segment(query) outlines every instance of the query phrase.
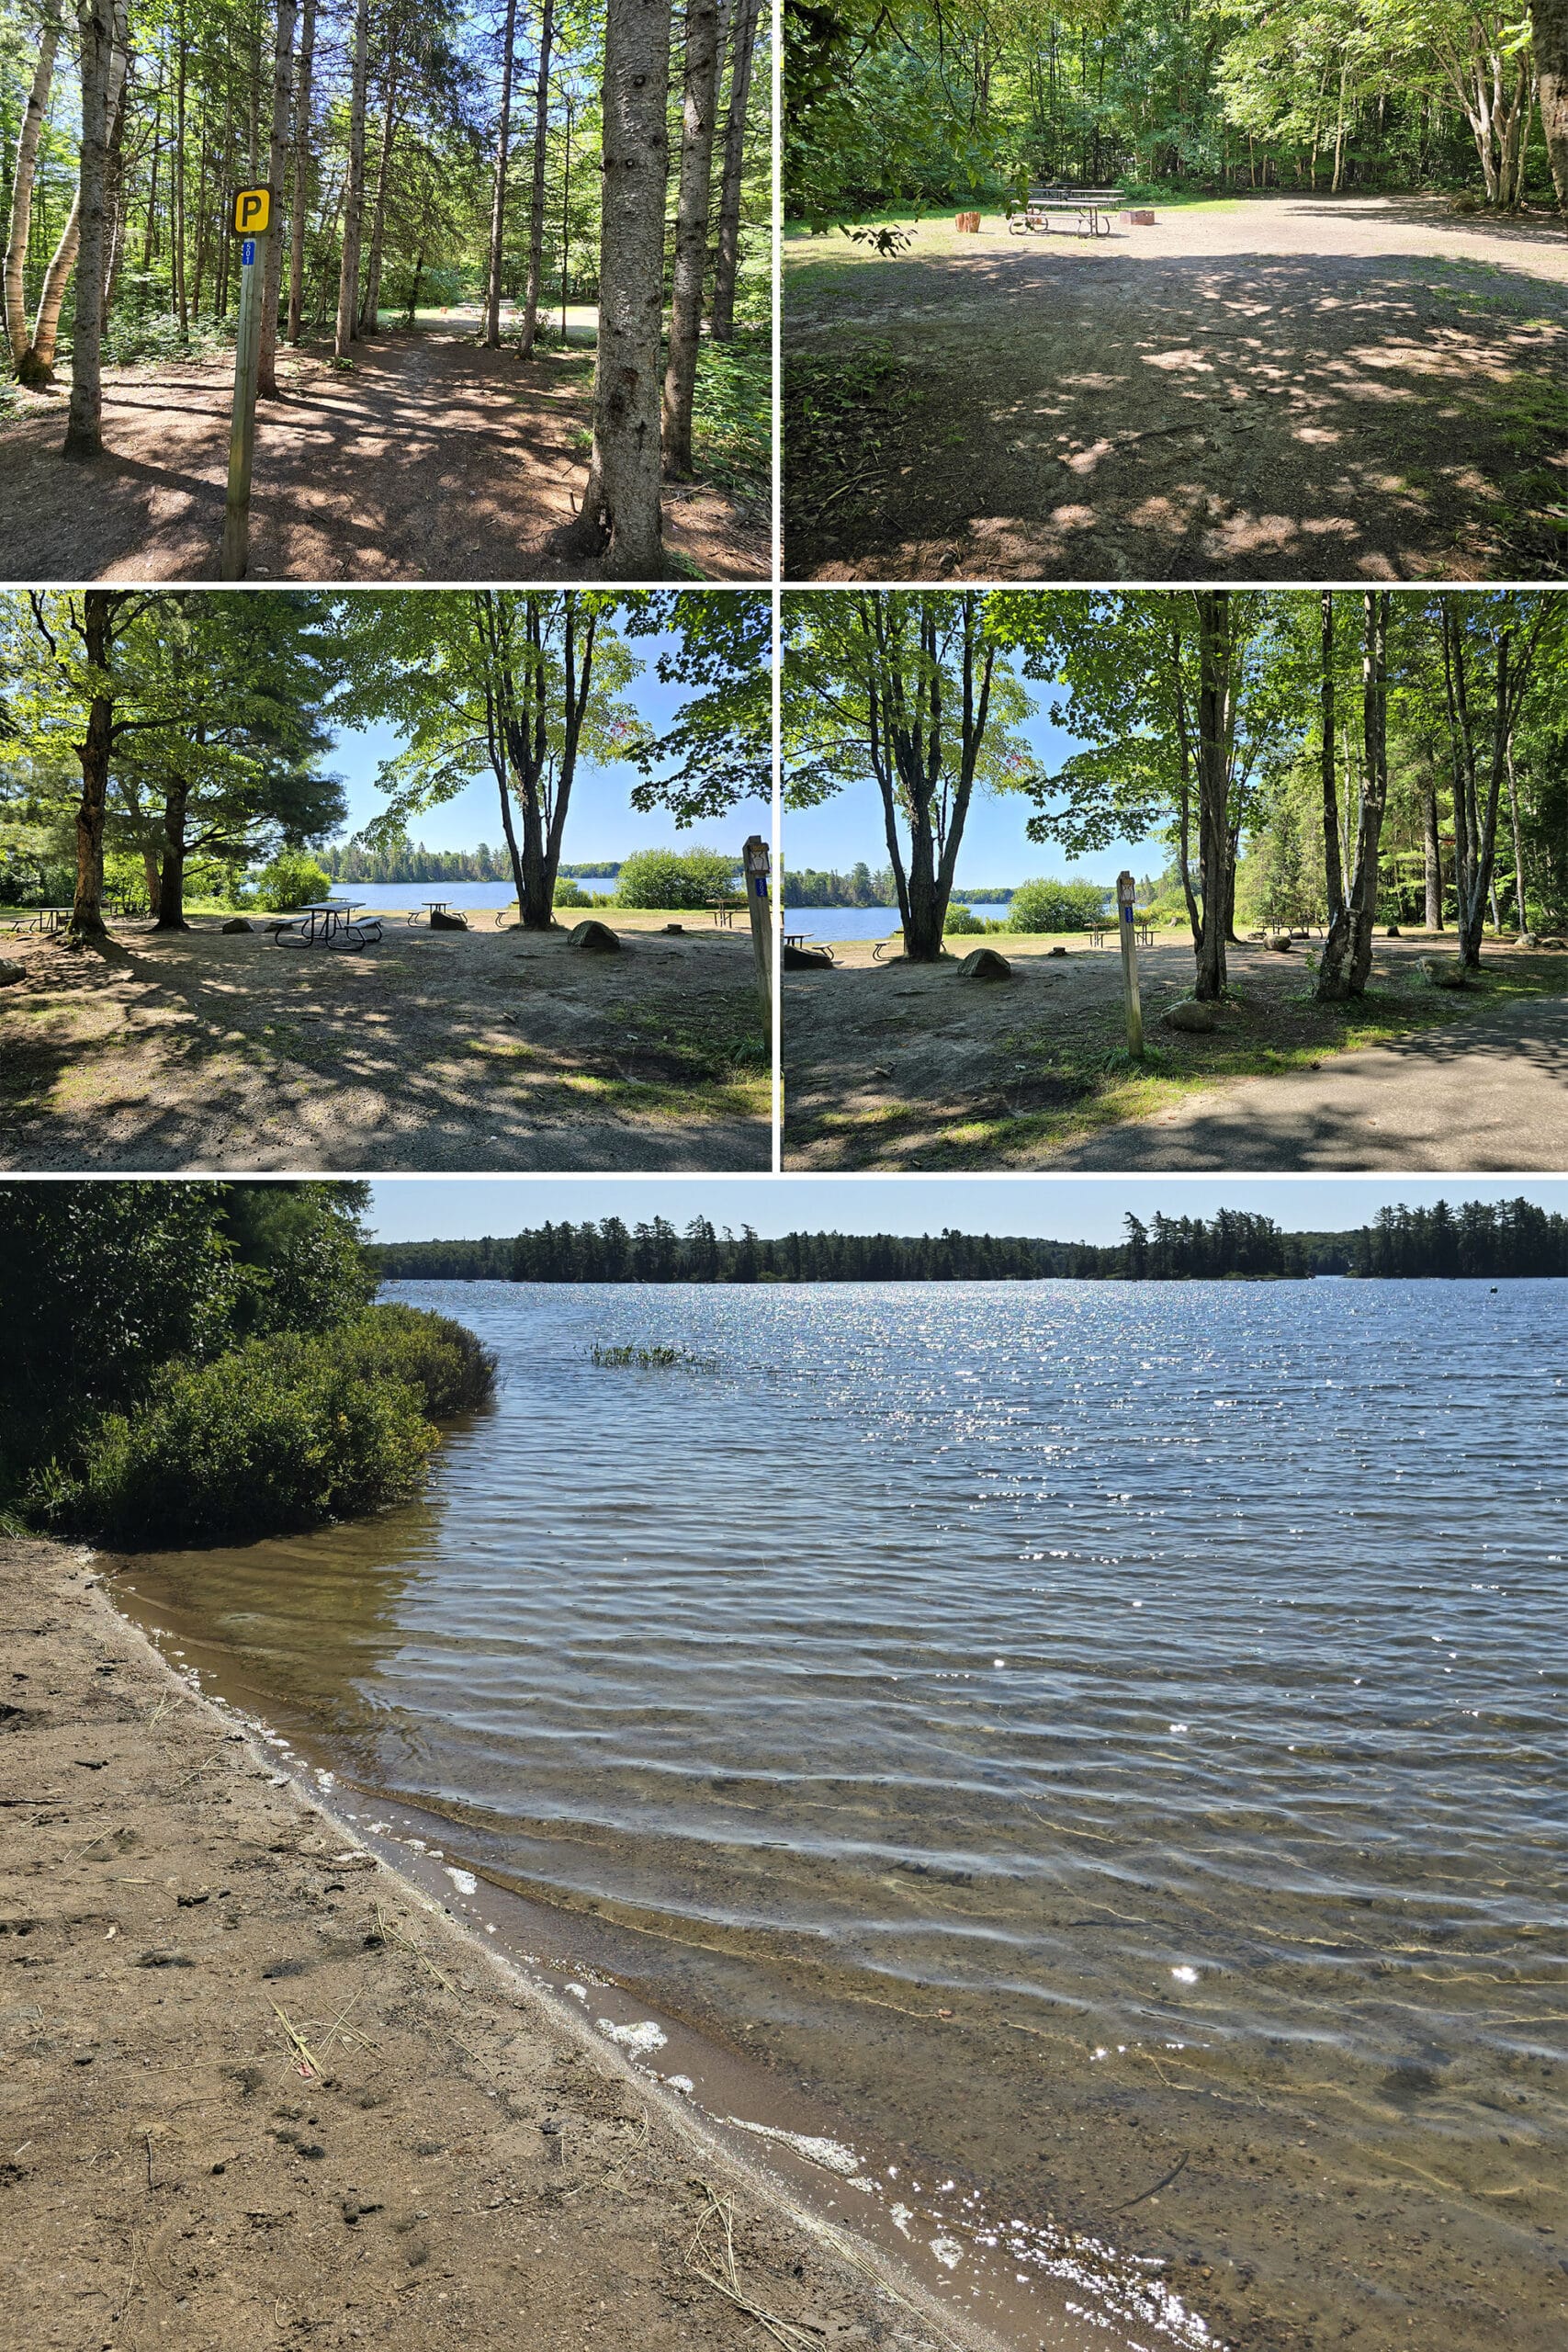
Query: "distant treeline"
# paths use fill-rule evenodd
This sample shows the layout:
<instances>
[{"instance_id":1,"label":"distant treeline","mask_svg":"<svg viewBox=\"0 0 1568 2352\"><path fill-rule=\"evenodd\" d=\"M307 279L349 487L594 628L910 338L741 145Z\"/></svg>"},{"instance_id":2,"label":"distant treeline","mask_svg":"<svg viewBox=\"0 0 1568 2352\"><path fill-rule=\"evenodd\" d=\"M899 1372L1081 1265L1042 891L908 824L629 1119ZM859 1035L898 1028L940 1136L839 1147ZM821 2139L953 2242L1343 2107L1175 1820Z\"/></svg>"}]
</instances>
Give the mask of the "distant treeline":
<instances>
[{"instance_id":1,"label":"distant treeline","mask_svg":"<svg viewBox=\"0 0 1568 2352\"><path fill-rule=\"evenodd\" d=\"M371 1261L384 1279L510 1280L562 1283L677 1282L705 1283L897 1281L1292 1279L1314 1275L1497 1277L1568 1274L1568 1220L1520 1198L1496 1206L1477 1203L1427 1209L1384 1208L1371 1226L1341 1232L1286 1232L1268 1216L1222 1209L1213 1219L1126 1216L1124 1240L1109 1245L961 1233L913 1236L796 1232L767 1238L744 1226L739 1237L698 1216L682 1230L661 1217L630 1227L619 1219L545 1225L511 1238L371 1245Z\"/></svg>"},{"instance_id":2,"label":"distant treeline","mask_svg":"<svg viewBox=\"0 0 1568 2352\"><path fill-rule=\"evenodd\" d=\"M314 854L333 881L397 884L425 882L513 882L512 867L505 846L494 849L481 842L475 851L439 852L427 849L423 843L405 843L377 851L354 842ZM561 864L558 871L562 877L618 876L622 861L605 860L588 864Z\"/></svg>"},{"instance_id":3,"label":"distant treeline","mask_svg":"<svg viewBox=\"0 0 1568 2352\"><path fill-rule=\"evenodd\" d=\"M874 871L863 861L847 872L805 868L785 870L783 876L781 903L792 908L895 908L898 902L891 867ZM1011 900L1012 886L995 888L955 888L955 901L1004 905Z\"/></svg>"}]
</instances>

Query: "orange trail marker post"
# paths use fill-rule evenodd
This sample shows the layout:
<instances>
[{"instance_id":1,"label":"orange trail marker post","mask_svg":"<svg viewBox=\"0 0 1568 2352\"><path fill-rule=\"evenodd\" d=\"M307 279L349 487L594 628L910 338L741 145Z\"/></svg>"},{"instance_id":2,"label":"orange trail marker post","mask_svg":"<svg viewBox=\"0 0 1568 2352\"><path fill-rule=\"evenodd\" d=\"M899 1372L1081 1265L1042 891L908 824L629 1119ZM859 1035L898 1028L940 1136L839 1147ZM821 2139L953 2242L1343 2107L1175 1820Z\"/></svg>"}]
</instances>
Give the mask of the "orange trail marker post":
<instances>
[{"instance_id":1,"label":"orange trail marker post","mask_svg":"<svg viewBox=\"0 0 1568 2352\"><path fill-rule=\"evenodd\" d=\"M265 277L266 240L271 226L272 193L269 187L250 187L236 191L231 216L231 232L241 239L241 284L227 499L220 560L220 578L235 582L245 577L248 561L249 508L254 456L262 305Z\"/></svg>"},{"instance_id":2,"label":"orange trail marker post","mask_svg":"<svg viewBox=\"0 0 1568 2352\"><path fill-rule=\"evenodd\" d=\"M743 852L743 869L759 984L765 1009L771 1012L773 994L773 934L769 881L771 858L768 842L759 835L749 836Z\"/></svg>"},{"instance_id":3,"label":"orange trail marker post","mask_svg":"<svg viewBox=\"0 0 1568 2352\"><path fill-rule=\"evenodd\" d=\"M1118 918L1124 987L1128 1050L1132 1057L1143 1059L1145 1046L1138 971L1134 877L1125 870L1117 878Z\"/></svg>"}]
</instances>

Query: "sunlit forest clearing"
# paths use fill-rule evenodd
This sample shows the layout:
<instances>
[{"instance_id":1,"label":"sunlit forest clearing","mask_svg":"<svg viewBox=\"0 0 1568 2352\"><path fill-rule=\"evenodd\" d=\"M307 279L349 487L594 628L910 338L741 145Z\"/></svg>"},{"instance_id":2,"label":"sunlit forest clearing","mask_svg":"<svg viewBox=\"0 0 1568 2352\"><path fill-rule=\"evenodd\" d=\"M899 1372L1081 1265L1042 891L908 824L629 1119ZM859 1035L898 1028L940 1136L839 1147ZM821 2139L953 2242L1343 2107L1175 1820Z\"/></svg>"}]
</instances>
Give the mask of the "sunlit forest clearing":
<instances>
[{"instance_id":1,"label":"sunlit forest clearing","mask_svg":"<svg viewBox=\"0 0 1568 2352\"><path fill-rule=\"evenodd\" d=\"M1568 235L1564 234L1568 6L1471 0L1332 0L1284 10L1258 0L1122 0L999 11L987 0L926 6L798 10L788 20L785 173L785 522L789 571L801 578L1280 579L1559 578L1568 539ZM1092 220L1069 200L1085 188L1102 195Z\"/></svg>"},{"instance_id":2,"label":"sunlit forest clearing","mask_svg":"<svg viewBox=\"0 0 1568 2352\"><path fill-rule=\"evenodd\" d=\"M231 220L235 189L270 187L275 218L262 243L261 349L248 576L280 579L754 577L769 569L770 35L759 0L696 0L680 15L545 0L0 0L0 147L4 151L6 379L0 382L0 575L17 580L217 578L228 469L242 250ZM610 364L595 380L603 314Z\"/></svg>"}]
</instances>

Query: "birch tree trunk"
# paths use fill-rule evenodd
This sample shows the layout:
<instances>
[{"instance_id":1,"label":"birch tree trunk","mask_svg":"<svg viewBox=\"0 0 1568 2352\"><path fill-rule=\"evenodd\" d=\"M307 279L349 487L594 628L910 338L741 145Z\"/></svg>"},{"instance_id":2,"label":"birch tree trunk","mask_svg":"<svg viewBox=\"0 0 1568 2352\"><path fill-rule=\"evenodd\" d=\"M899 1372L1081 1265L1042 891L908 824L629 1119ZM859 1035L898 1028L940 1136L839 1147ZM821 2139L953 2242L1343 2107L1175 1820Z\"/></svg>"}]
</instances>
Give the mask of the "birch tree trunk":
<instances>
[{"instance_id":1,"label":"birch tree trunk","mask_svg":"<svg viewBox=\"0 0 1568 2352\"><path fill-rule=\"evenodd\" d=\"M1421 797L1424 842L1425 921L1427 931L1440 933L1444 928L1441 847L1435 772L1429 768Z\"/></svg>"},{"instance_id":2,"label":"birch tree trunk","mask_svg":"<svg viewBox=\"0 0 1568 2352\"><path fill-rule=\"evenodd\" d=\"M1202 929L1197 950L1194 996L1201 1002L1224 998L1227 982L1225 946L1226 866L1230 831L1228 816L1233 656L1230 591L1195 591L1198 612L1200 666L1198 767L1200 877L1202 900Z\"/></svg>"},{"instance_id":3,"label":"birch tree trunk","mask_svg":"<svg viewBox=\"0 0 1568 2352\"><path fill-rule=\"evenodd\" d=\"M81 35L81 95L82 119L76 291L72 352L72 387L62 457L88 462L101 454L101 347L106 267L105 208L115 25L109 0L78 0L78 19Z\"/></svg>"},{"instance_id":4,"label":"birch tree trunk","mask_svg":"<svg viewBox=\"0 0 1568 2352\"><path fill-rule=\"evenodd\" d=\"M345 358L357 329L365 165L367 84L369 0L356 0L351 90L349 171L346 184L338 299L334 337L334 356L340 360Z\"/></svg>"},{"instance_id":5,"label":"birch tree trunk","mask_svg":"<svg viewBox=\"0 0 1568 2352\"><path fill-rule=\"evenodd\" d=\"M546 147L548 114L548 76L554 21L553 0L544 0L536 96L536 119L532 166L528 258L525 315L518 356L525 361L532 358L537 329L542 280L542 260L546 202ZM570 213L570 116L569 108L567 194L563 198L563 215ZM566 235L563 228L563 285L566 264ZM564 310L563 305L563 345L565 340Z\"/></svg>"},{"instance_id":6,"label":"birch tree trunk","mask_svg":"<svg viewBox=\"0 0 1568 2352\"><path fill-rule=\"evenodd\" d=\"M283 254L282 218L290 129L289 119L297 0L277 0L268 168L273 220L266 243L258 358L258 395L271 400L278 398L276 368Z\"/></svg>"},{"instance_id":7,"label":"birch tree trunk","mask_svg":"<svg viewBox=\"0 0 1568 2352\"><path fill-rule=\"evenodd\" d=\"M19 369L30 345L26 316L24 273L30 230L32 198L42 124L47 110L61 29L61 0L50 0L40 30L39 51L17 143L4 270L4 303L6 328L13 366Z\"/></svg>"},{"instance_id":8,"label":"birch tree trunk","mask_svg":"<svg viewBox=\"0 0 1568 2352\"><path fill-rule=\"evenodd\" d=\"M683 45L683 121L667 363L663 386L661 428L663 469L670 477L685 480L693 473L692 417L705 271L719 48L719 0L686 0Z\"/></svg>"},{"instance_id":9,"label":"birch tree trunk","mask_svg":"<svg viewBox=\"0 0 1568 2352\"><path fill-rule=\"evenodd\" d=\"M504 26L502 90L491 228L484 348L501 348L500 322L504 223L511 118L516 0L507 0Z\"/></svg>"},{"instance_id":10,"label":"birch tree trunk","mask_svg":"<svg viewBox=\"0 0 1568 2352\"><path fill-rule=\"evenodd\" d=\"M603 83L603 200L593 447L581 509L564 543L571 551L601 554L605 578L654 578L664 570L660 498L660 357L671 20L669 0L608 0Z\"/></svg>"},{"instance_id":11,"label":"birch tree trunk","mask_svg":"<svg viewBox=\"0 0 1568 2352\"><path fill-rule=\"evenodd\" d=\"M31 341L16 368L19 380L32 388L42 388L51 380L63 297L78 256L82 228L83 183L80 174L72 206L43 280ZM123 92L128 59L125 12L118 5L108 14L108 0L104 0L102 21L109 28L108 53L98 126L101 134L96 155L99 230L97 260L94 274L98 288L98 326L101 338L105 251L103 236L103 200L110 130L117 119ZM79 0L78 16L85 22L94 13L84 0ZM83 309L78 296L77 315L80 322ZM85 72L87 47L84 34Z\"/></svg>"},{"instance_id":12,"label":"birch tree trunk","mask_svg":"<svg viewBox=\"0 0 1568 2352\"><path fill-rule=\"evenodd\" d=\"M301 25L298 97L295 122L295 152L290 230L290 266L287 339L295 347L300 341L303 301L305 237L309 198L311 123L310 117L316 20L316 0L305 0Z\"/></svg>"},{"instance_id":13,"label":"birch tree trunk","mask_svg":"<svg viewBox=\"0 0 1568 2352\"><path fill-rule=\"evenodd\" d=\"M714 341L730 341L734 334L734 300L738 275L741 198L747 115L761 0L735 0L732 36L732 61L718 210L717 246L710 328Z\"/></svg>"},{"instance_id":14,"label":"birch tree trunk","mask_svg":"<svg viewBox=\"0 0 1568 2352\"><path fill-rule=\"evenodd\" d=\"M1332 591L1321 591L1321 780L1325 898L1329 932L1344 920L1344 883L1338 818L1336 758L1337 735L1335 656L1335 613Z\"/></svg>"}]
</instances>

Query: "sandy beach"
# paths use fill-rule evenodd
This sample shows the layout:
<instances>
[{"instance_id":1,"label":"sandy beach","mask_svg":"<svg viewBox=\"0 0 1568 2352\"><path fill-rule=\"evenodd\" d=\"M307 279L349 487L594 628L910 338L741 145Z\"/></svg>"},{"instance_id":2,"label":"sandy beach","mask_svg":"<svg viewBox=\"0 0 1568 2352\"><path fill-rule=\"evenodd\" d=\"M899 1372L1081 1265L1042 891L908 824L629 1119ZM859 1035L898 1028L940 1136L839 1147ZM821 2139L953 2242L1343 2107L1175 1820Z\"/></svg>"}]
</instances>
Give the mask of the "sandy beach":
<instances>
[{"instance_id":1,"label":"sandy beach","mask_svg":"<svg viewBox=\"0 0 1568 2352\"><path fill-rule=\"evenodd\" d=\"M698 2121L414 1887L351 1843L232 1715L199 1696L112 1607L90 1555L47 1543L0 1544L0 1611L11 1665L0 1713L6 1851L0 1936L6 1963L4 2174L12 2278L5 2341L82 2351L372 2343L673 2352L760 2342L925 2352L981 2338L920 2307L866 2252L853 2262L711 2141Z\"/></svg>"}]
</instances>

